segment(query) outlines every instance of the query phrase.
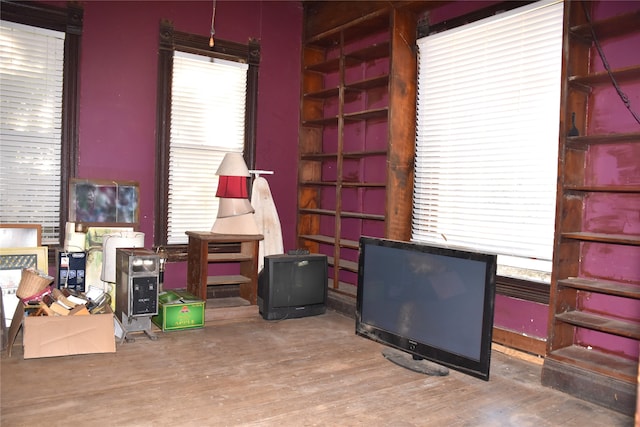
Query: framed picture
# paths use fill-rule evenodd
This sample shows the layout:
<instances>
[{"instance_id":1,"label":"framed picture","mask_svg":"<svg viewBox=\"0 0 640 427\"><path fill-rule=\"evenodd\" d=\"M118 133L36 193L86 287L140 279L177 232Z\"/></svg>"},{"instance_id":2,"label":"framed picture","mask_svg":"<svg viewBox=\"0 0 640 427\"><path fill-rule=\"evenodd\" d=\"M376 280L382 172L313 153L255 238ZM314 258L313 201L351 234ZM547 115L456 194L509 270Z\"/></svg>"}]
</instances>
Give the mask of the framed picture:
<instances>
[{"instance_id":1,"label":"framed picture","mask_svg":"<svg viewBox=\"0 0 640 427\"><path fill-rule=\"evenodd\" d=\"M35 268L48 274L48 247L26 247L24 248L0 248L0 288L2 288L2 296L4 319L6 326L10 325L19 300L16 294L21 278L23 268Z\"/></svg>"},{"instance_id":2,"label":"framed picture","mask_svg":"<svg viewBox=\"0 0 640 427\"><path fill-rule=\"evenodd\" d=\"M116 181L80 179L75 178L70 181L69 200L69 221L86 225L137 225L139 221L139 183L131 181Z\"/></svg>"},{"instance_id":3,"label":"framed picture","mask_svg":"<svg viewBox=\"0 0 640 427\"><path fill-rule=\"evenodd\" d=\"M16 247L20 248L41 246L42 225L38 224L0 224L0 248L12 248Z\"/></svg>"}]
</instances>

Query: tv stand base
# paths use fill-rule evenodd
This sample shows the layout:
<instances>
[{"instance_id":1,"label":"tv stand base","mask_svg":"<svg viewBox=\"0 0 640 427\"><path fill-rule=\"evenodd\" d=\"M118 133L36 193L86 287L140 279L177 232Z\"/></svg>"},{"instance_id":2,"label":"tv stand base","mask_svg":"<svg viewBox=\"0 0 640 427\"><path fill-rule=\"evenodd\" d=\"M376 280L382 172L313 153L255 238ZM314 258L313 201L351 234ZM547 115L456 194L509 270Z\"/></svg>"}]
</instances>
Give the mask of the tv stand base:
<instances>
[{"instance_id":1,"label":"tv stand base","mask_svg":"<svg viewBox=\"0 0 640 427\"><path fill-rule=\"evenodd\" d=\"M417 359L410 354L393 348L385 348L382 352L383 356L390 361L400 366L415 372L433 376L445 376L449 374L449 369L436 363L423 359Z\"/></svg>"}]
</instances>

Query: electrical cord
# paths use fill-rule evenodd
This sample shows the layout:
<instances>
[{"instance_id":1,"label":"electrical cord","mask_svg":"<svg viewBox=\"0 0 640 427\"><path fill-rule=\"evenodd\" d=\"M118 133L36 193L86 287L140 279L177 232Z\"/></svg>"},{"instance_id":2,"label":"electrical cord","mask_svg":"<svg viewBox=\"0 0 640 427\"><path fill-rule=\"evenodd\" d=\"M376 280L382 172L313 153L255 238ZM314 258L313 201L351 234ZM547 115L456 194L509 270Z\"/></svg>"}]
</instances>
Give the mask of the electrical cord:
<instances>
[{"instance_id":1,"label":"electrical cord","mask_svg":"<svg viewBox=\"0 0 640 427\"><path fill-rule=\"evenodd\" d=\"M623 92L614 76L606 57L595 32L590 14L584 1L581 2L587 20L589 24L592 37L596 48L604 66L612 83L623 103L632 115L636 121L640 124L640 118L636 112L632 108L628 96Z\"/></svg>"},{"instance_id":2,"label":"electrical cord","mask_svg":"<svg viewBox=\"0 0 640 427\"><path fill-rule=\"evenodd\" d=\"M70 255L66 251L62 253L62 256L67 258L66 265L66 272L63 288L66 289L68 288L68 282L70 271L70 258L69 260Z\"/></svg>"}]
</instances>

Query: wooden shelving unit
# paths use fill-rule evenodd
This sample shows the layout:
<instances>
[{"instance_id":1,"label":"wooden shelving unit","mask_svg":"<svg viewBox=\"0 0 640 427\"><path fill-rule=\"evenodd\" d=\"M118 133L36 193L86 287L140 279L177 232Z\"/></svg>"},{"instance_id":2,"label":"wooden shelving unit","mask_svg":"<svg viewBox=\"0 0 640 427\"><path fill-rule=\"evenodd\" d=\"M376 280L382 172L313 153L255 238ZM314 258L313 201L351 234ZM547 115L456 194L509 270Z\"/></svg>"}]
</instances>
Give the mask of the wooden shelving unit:
<instances>
[{"instance_id":1,"label":"wooden shelving unit","mask_svg":"<svg viewBox=\"0 0 640 427\"><path fill-rule=\"evenodd\" d=\"M637 216L633 225L625 217L625 205L640 206L640 177L618 181L598 177L589 166L598 161L599 151L604 146L633 153L638 151L632 146L640 143L640 136L633 124L622 126L621 132L603 131L596 114L603 90L612 85L609 72L593 70L597 54L587 13L592 17L595 2L566 1L565 6L565 61L566 77L563 83L563 104L561 110L561 135L569 135L573 116L579 135L561 137L555 250L551 289L549 328L547 351L542 374L544 384L622 412L633 414L636 402L638 359L626 353L619 343L640 345L640 283L629 267L621 264L618 269L594 267L599 261L588 254L593 251L635 254L640 243L640 235L627 231L640 229ZM640 33L640 9L592 23L595 34L600 44L635 37ZM635 55L635 64L627 64L610 72L619 84L640 82L640 66ZM608 171L613 176L624 176L623 168L638 167L640 159L635 157L625 165L619 163ZM606 218L593 218L595 209L591 207L596 199L603 203L605 199L609 210ZM626 263L625 259L612 261Z\"/></svg>"},{"instance_id":2,"label":"wooden shelving unit","mask_svg":"<svg viewBox=\"0 0 640 427\"><path fill-rule=\"evenodd\" d=\"M253 305L257 305L258 255L258 242L263 239L263 235L231 235L208 232L187 231L188 238L187 279L187 291L207 301L207 287L219 285L240 285L240 296ZM209 263L225 264L230 263L239 263L239 274L209 275ZM225 250L226 245L230 250Z\"/></svg>"},{"instance_id":3,"label":"wooden shelving unit","mask_svg":"<svg viewBox=\"0 0 640 427\"><path fill-rule=\"evenodd\" d=\"M396 184L388 177L390 135L398 125L393 123L392 110L415 106L415 83L405 83L406 76L401 73L393 77L391 72L394 55L412 55L408 41L415 40L415 16L406 11L397 11L391 4L377 5L378 9L362 4L357 7L370 8L341 21L336 20L337 12L328 20L322 11L307 22L303 44L300 138L299 142L298 245L315 253L327 254L330 266L331 287L338 292L347 285L356 286L358 240L361 235L390 236L389 225L406 219L407 200L393 199L407 194L406 189L391 196L387 192ZM414 90L403 97L393 95L399 84ZM398 134L395 142L413 146L413 140ZM404 208L388 214L389 199L394 206L401 204ZM403 46L397 41L404 39Z\"/></svg>"}]
</instances>

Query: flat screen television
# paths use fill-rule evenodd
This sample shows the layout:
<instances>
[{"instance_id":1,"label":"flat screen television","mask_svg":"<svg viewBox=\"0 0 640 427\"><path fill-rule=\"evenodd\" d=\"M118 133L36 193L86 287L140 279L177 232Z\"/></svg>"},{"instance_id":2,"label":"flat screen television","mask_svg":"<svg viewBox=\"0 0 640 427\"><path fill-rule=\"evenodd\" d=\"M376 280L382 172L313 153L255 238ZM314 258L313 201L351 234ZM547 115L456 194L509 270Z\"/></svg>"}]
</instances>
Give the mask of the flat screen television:
<instances>
[{"instance_id":1,"label":"flat screen television","mask_svg":"<svg viewBox=\"0 0 640 427\"><path fill-rule=\"evenodd\" d=\"M328 273L327 256L322 254L284 254L264 256L264 267L258 278L258 294L257 299L259 311L262 317L267 320L279 320L317 315L325 313L328 288Z\"/></svg>"},{"instance_id":2,"label":"flat screen television","mask_svg":"<svg viewBox=\"0 0 640 427\"><path fill-rule=\"evenodd\" d=\"M496 276L496 255L480 253L453 248L367 237L361 237L359 242L358 281L356 311L356 334L386 345L410 359L408 365L415 361L434 362L445 369L450 368L485 380L489 379Z\"/></svg>"}]
</instances>

